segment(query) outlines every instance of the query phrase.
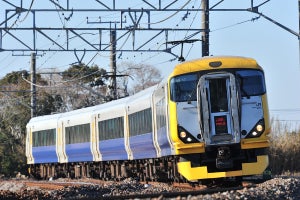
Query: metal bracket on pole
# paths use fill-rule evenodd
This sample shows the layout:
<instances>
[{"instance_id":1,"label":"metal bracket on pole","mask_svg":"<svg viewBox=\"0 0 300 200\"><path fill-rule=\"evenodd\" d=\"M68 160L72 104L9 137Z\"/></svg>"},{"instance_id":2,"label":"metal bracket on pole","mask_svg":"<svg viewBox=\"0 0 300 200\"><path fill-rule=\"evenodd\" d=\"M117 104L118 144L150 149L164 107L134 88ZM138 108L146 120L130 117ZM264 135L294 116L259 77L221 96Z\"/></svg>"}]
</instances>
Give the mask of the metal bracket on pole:
<instances>
[{"instance_id":1,"label":"metal bracket on pole","mask_svg":"<svg viewBox=\"0 0 300 200\"><path fill-rule=\"evenodd\" d=\"M77 59L79 65L80 64L81 64L86 52L85 48L82 56L80 60L77 54L76 49L74 49L74 53ZM73 64L75 64L74 62Z\"/></svg>"},{"instance_id":2,"label":"metal bracket on pole","mask_svg":"<svg viewBox=\"0 0 300 200\"><path fill-rule=\"evenodd\" d=\"M260 4L256 6L253 6L253 0L251 0L251 8L248 9L249 12L255 13L271 22L276 25L289 32L298 37L298 40L300 40L300 34L287 27L276 21L265 15L260 12L259 11L259 7L265 4L271 0L267 0Z\"/></svg>"}]
</instances>

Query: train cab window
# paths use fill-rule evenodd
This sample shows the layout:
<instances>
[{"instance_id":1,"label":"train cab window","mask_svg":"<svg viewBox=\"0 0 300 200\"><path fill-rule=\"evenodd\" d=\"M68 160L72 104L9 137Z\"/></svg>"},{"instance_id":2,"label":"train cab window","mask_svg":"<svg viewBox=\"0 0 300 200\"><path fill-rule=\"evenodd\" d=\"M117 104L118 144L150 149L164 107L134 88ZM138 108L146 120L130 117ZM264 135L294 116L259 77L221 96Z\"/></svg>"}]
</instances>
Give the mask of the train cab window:
<instances>
[{"instance_id":1,"label":"train cab window","mask_svg":"<svg viewBox=\"0 0 300 200\"><path fill-rule=\"evenodd\" d=\"M241 91L242 97L244 97L255 96L264 94L266 91L264 76L262 71L256 70L241 70L236 72L239 78L239 80Z\"/></svg>"},{"instance_id":2,"label":"train cab window","mask_svg":"<svg viewBox=\"0 0 300 200\"><path fill-rule=\"evenodd\" d=\"M178 76L171 79L170 83L171 99L172 100L176 102L192 101L196 101L197 99L197 86L198 78L197 74L193 73L195 74L190 74Z\"/></svg>"},{"instance_id":3,"label":"train cab window","mask_svg":"<svg viewBox=\"0 0 300 200\"><path fill-rule=\"evenodd\" d=\"M32 133L33 147L46 146L52 146L56 144L56 129L50 129L46 130L36 131Z\"/></svg>"},{"instance_id":4,"label":"train cab window","mask_svg":"<svg viewBox=\"0 0 300 200\"><path fill-rule=\"evenodd\" d=\"M216 112L228 112L228 107L227 88L227 79L225 78L220 78L218 79L213 79L209 80L210 99L211 105L211 112L215 113Z\"/></svg>"}]
</instances>

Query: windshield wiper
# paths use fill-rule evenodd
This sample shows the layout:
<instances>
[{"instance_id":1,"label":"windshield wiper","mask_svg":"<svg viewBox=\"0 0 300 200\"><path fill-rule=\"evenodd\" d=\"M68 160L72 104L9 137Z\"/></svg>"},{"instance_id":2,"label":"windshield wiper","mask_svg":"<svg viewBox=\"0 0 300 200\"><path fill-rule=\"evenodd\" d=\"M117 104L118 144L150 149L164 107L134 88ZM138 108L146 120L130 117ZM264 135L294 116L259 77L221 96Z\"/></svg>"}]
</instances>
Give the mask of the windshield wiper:
<instances>
[{"instance_id":1,"label":"windshield wiper","mask_svg":"<svg viewBox=\"0 0 300 200\"><path fill-rule=\"evenodd\" d=\"M193 98L197 90L197 88L196 86L188 96L187 101L188 105L189 103L190 105L191 101L195 101L195 99Z\"/></svg>"},{"instance_id":2,"label":"windshield wiper","mask_svg":"<svg viewBox=\"0 0 300 200\"><path fill-rule=\"evenodd\" d=\"M242 76L238 75L238 77L240 81L239 80L240 85L240 89L242 93L242 96L246 96L248 100L250 97L246 91L244 90L243 86L244 82L243 84L244 81Z\"/></svg>"}]
</instances>

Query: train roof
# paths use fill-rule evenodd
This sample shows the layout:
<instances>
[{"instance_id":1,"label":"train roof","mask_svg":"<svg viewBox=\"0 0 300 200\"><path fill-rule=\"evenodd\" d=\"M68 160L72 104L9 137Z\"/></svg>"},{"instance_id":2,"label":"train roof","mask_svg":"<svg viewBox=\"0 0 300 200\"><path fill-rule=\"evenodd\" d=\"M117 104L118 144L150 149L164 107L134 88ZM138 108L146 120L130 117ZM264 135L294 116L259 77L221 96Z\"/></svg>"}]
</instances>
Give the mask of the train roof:
<instances>
[{"instance_id":1,"label":"train roof","mask_svg":"<svg viewBox=\"0 0 300 200\"><path fill-rule=\"evenodd\" d=\"M262 69L254 59L252 58L237 56L207 56L209 57L204 57L202 58L184 62L177 65L174 69L170 77L181 74L190 73L195 71L208 70L221 70L227 68L251 68Z\"/></svg>"},{"instance_id":2,"label":"train roof","mask_svg":"<svg viewBox=\"0 0 300 200\"><path fill-rule=\"evenodd\" d=\"M34 126L35 130L36 130L44 129L44 125L46 127L47 125L48 129L52 127L53 128L55 128L57 126L57 122L60 117L63 114L59 113L58 114L48 115L40 116L29 119L31 120L27 123L26 127L30 127Z\"/></svg>"},{"instance_id":3,"label":"train roof","mask_svg":"<svg viewBox=\"0 0 300 200\"><path fill-rule=\"evenodd\" d=\"M151 87L150 87L140 92L135 95L131 96L128 102L127 103L128 114L130 114L147 108L151 107L151 101L153 92L156 90L158 85L156 85Z\"/></svg>"},{"instance_id":4,"label":"train roof","mask_svg":"<svg viewBox=\"0 0 300 200\"><path fill-rule=\"evenodd\" d=\"M127 106L134 107L138 109L139 106L144 107L145 104L150 106L150 100L151 96L159 84L154 86L153 86L139 92L133 95L128 97L115 100L102 104L94 106L78 109L63 113L59 113L31 118L27 125L27 126L31 126L31 124L35 124L40 123L41 125L46 123L56 123L60 120L67 120L72 117L76 122L81 119L84 121L89 119L91 115L101 113L110 113L110 116L120 116L120 111L124 111L124 114Z\"/></svg>"}]
</instances>

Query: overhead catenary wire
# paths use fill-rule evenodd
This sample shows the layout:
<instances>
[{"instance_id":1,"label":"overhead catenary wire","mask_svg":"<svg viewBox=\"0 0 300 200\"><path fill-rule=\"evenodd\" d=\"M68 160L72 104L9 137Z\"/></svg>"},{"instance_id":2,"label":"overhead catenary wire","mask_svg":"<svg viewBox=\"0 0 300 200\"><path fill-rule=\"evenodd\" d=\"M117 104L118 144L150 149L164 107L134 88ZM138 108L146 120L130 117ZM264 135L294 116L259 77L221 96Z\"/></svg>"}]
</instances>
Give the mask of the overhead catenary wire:
<instances>
[{"instance_id":1,"label":"overhead catenary wire","mask_svg":"<svg viewBox=\"0 0 300 200\"><path fill-rule=\"evenodd\" d=\"M35 84L28 80L24 77L22 75L22 79L26 82L30 84L32 84L37 87L42 88L50 88L57 87L64 84L72 82L75 82L88 77L93 75L101 71L98 70L94 72L81 77L68 80L64 81L60 81L60 83L55 85L43 85Z\"/></svg>"},{"instance_id":2,"label":"overhead catenary wire","mask_svg":"<svg viewBox=\"0 0 300 200\"><path fill-rule=\"evenodd\" d=\"M23 19L19 20L19 22L24 22L25 20L28 16L32 8L33 4L35 0L32 0L30 5L28 9L27 8L27 12Z\"/></svg>"},{"instance_id":3,"label":"overhead catenary wire","mask_svg":"<svg viewBox=\"0 0 300 200\"><path fill-rule=\"evenodd\" d=\"M173 17L180 12L180 10L187 6L191 1L192 0L188 0L179 10L175 12L171 15L167 17L166 18L156 22L151 23L147 23L147 24L152 25L161 23L168 20L169 19Z\"/></svg>"},{"instance_id":4,"label":"overhead catenary wire","mask_svg":"<svg viewBox=\"0 0 300 200\"><path fill-rule=\"evenodd\" d=\"M18 15L16 19L9 28L10 29L14 27L16 24L17 26L17 22L21 22L21 23L25 21L25 20L29 14L30 10L31 11L34 1L35 0L32 0L30 5L28 9L27 8L27 12L24 18L20 20L19 17L20 19L20 12ZM6 32L1 36L3 37L8 33Z\"/></svg>"},{"instance_id":5,"label":"overhead catenary wire","mask_svg":"<svg viewBox=\"0 0 300 200\"><path fill-rule=\"evenodd\" d=\"M259 16L255 17L254 17L250 19L241 21L230 25L215 29L214 29L209 32L213 32L217 31L222 30L236 26L249 22L253 22L259 19L261 17Z\"/></svg>"},{"instance_id":6,"label":"overhead catenary wire","mask_svg":"<svg viewBox=\"0 0 300 200\"><path fill-rule=\"evenodd\" d=\"M154 23L149 23L152 24L161 23L171 18L177 14L178 12L182 12L179 10L174 13L166 18L163 19L159 21ZM101 55L98 51L89 61L88 64L89 64L93 61L94 61L97 56L106 57L105 55ZM185 2L179 2L184 4L180 7L182 9L187 7L188 5L192 3L192 0L189 0ZM67 23L65 19L63 19L59 13L60 12L56 12L58 13L63 26ZM198 12L198 9L197 12L194 17L190 25L190 28L192 25L193 24ZM195 6L198 1L194 0L193 2L193 6ZM56 9L58 10L59 6L58 6L55 4ZM44 66L46 61L40 66ZM189 50L190 53L191 49L192 47L193 49L193 44L192 46ZM54 52L51 57L52 57L56 54ZM58 4L60 4L59 0L57 0ZM32 4L33 4L34 0L32 0ZM159 53L155 54L157 55L161 54ZM127 42L124 42L124 46L125 44ZM30 7L31 10L32 5ZM188 32L189 31L187 31L186 36ZM201 3L203 2L201 1L200 1ZM109 57L108 55L107 57ZM148 58L147 60L149 60ZM201 4L200 5L201 7Z\"/></svg>"},{"instance_id":7,"label":"overhead catenary wire","mask_svg":"<svg viewBox=\"0 0 300 200\"><path fill-rule=\"evenodd\" d=\"M66 22L67 23L65 19L64 20L60 13L59 11L58 13L59 8L59 4L60 4L59 0L56 1L59 2L54 4L56 9L59 16L59 18L62 24L62 26L66 26ZM51 56L40 65L39 64L39 68L45 66L45 64L49 62L49 61L56 53L55 51ZM181 7L182 8L186 7L186 6L193 1L189 0L185 2ZM98 54L100 53L98 51L95 55L95 57L100 56L105 57L105 55ZM31 10L33 3L34 5L34 0L32 0L31 3L31 5L29 9L27 10ZM88 63L90 64L95 58L93 57ZM127 39L122 46L122 47L126 45ZM196 2L198 2L194 0L194 5L195 3ZM168 20L166 19L162 20L164 21ZM60 33L57 37L58 39L59 37ZM177 13L181 11L180 10L178 11L177 12ZM172 16L167 17L169 18ZM174 15L176 14L175 12ZM56 44L51 44L54 45ZM107 57L109 57L108 55Z\"/></svg>"},{"instance_id":8,"label":"overhead catenary wire","mask_svg":"<svg viewBox=\"0 0 300 200\"><path fill-rule=\"evenodd\" d=\"M300 108L279 108L277 109L271 109L269 110L274 121L287 122L300 122L300 119L295 118L296 115L297 117L300 112Z\"/></svg>"},{"instance_id":9,"label":"overhead catenary wire","mask_svg":"<svg viewBox=\"0 0 300 200\"><path fill-rule=\"evenodd\" d=\"M48 57L43 63L38 66L38 70L39 69L45 65L52 57L58 53L58 51L53 51L55 52L51 52L53 53L49 56ZM61 39L61 35L63 32L64 31L63 28L62 29L58 35L57 36L55 40L56 42L60 37ZM82 20L77 26L77 27L81 25L85 20ZM62 45L62 46L66 45L67 41L65 41ZM60 67L65 67L69 65L70 64L67 64ZM55 45L53 43L52 42L51 46Z\"/></svg>"},{"instance_id":10,"label":"overhead catenary wire","mask_svg":"<svg viewBox=\"0 0 300 200\"><path fill-rule=\"evenodd\" d=\"M280 109L270 109L271 112L300 112L300 108L284 108L286 109L282 108L283 109L278 108Z\"/></svg>"},{"instance_id":11,"label":"overhead catenary wire","mask_svg":"<svg viewBox=\"0 0 300 200\"><path fill-rule=\"evenodd\" d=\"M189 28L190 30L195 20L197 15L198 15L198 11L197 11L194 16L191 23L190 24ZM202 5L202 0L201 2L198 9L200 9ZM189 31L187 31L185 35L186 38ZM195 7L195 4L194 5Z\"/></svg>"},{"instance_id":12,"label":"overhead catenary wire","mask_svg":"<svg viewBox=\"0 0 300 200\"><path fill-rule=\"evenodd\" d=\"M119 50L121 50L128 40L131 34L131 32L128 32L128 36L127 37L121 46L120 46ZM100 55L98 51L90 60L87 64L88 66L96 57L96 56ZM116 55L116 52L115 52L111 55ZM112 56L110 55L108 56L106 57L108 57Z\"/></svg>"},{"instance_id":13,"label":"overhead catenary wire","mask_svg":"<svg viewBox=\"0 0 300 200\"><path fill-rule=\"evenodd\" d=\"M149 58L142 59L142 63L147 61L159 55L160 54L159 52L153 55L148 57ZM159 64L163 64L168 62L172 62L176 60L177 57L176 57L172 59L169 59L165 61L158 63ZM195 14L189 27L190 30L195 20L198 13L198 9L197 12ZM180 8L183 9L183 8L187 6L186 5L190 3L192 1L189 1ZM176 23L175 27L179 25L180 23L181 22L186 20L182 18L181 17L181 21L177 24ZM188 39L187 35L189 31L189 30L185 33L184 39ZM189 49L187 56L188 56L193 47L193 44ZM158 49L163 45L162 40L164 39L161 39L160 42L161 45L156 49ZM166 21L169 17L161 21L161 22ZM194 1L194 3L193 7L194 7L197 1ZM201 8L202 0L199 7L200 8ZM152 46L156 45L157 44L153 44ZM173 14L172 16L174 16ZM151 22L150 24L152 24Z\"/></svg>"}]
</instances>

